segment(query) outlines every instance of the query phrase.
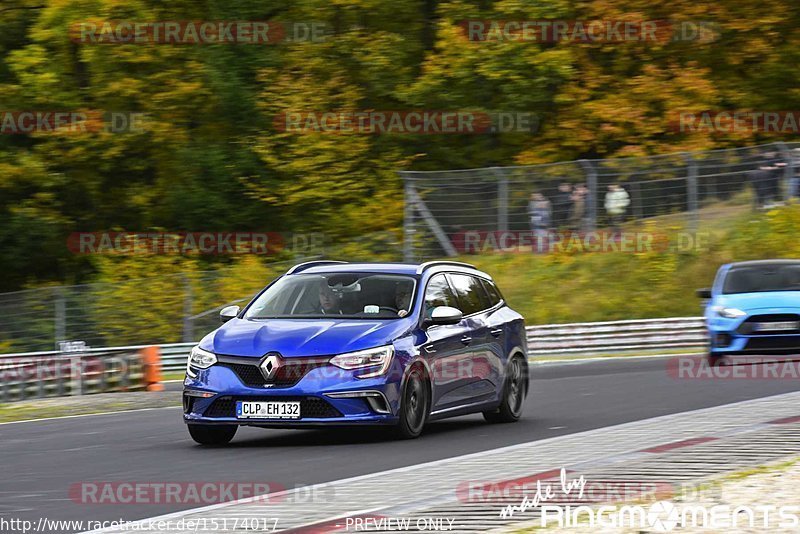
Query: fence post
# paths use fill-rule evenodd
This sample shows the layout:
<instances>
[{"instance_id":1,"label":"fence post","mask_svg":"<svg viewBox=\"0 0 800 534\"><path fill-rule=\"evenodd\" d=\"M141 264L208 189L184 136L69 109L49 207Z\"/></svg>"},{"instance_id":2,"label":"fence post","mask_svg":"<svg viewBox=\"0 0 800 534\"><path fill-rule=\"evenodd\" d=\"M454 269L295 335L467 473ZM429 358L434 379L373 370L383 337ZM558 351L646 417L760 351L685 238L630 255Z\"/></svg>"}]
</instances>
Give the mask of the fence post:
<instances>
[{"instance_id":1,"label":"fence post","mask_svg":"<svg viewBox=\"0 0 800 534\"><path fill-rule=\"evenodd\" d=\"M75 353L68 357L70 361L70 396L83 395L82 359L83 353Z\"/></svg>"},{"instance_id":2,"label":"fence post","mask_svg":"<svg viewBox=\"0 0 800 534\"><path fill-rule=\"evenodd\" d=\"M636 182L630 183L632 201L634 218L636 219L636 223L640 224L643 217L643 198L641 192L641 182Z\"/></svg>"},{"instance_id":3,"label":"fence post","mask_svg":"<svg viewBox=\"0 0 800 534\"><path fill-rule=\"evenodd\" d=\"M403 253L404 261L410 263L415 262L414 247L414 204L412 200L413 194L413 186L410 180L404 177L401 171L398 173L404 181L404 214L403 233L404 231Z\"/></svg>"},{"instance_id":4,"label":"fence post","mask_svg":"<svg viewBox=\"0 0 800 534\"><path fill-rule=\"evenodd\" d=\"M497 178L497 204L498 208L497 217L497 230L501 232L508 231L509 227L508 211L509 203L509 198L508 179L506 173L500 168L495 167L491 169L493 173Z\"/></svg>"},{"instance_id":5,"label":"fence post","mask_svg":"<svg viewBox=\"0 0 800 534\"><path fill-rule=\"evenodd\" d=\"M690 214L690 228L696 230L698 225L699 214L698 199L697 166L693 154L687 152L684 156L687 163L687 207Z\"/></svg>"},{"instance_id":6,"label":"fence post","mask_svg":"<svg viewBox=\"0 0 800 534\"><path fill-rule=\"evenodd\" d=\"M66 310L64 292L63 294L64 288L55 288L54 311L54 349L59 350L59 341L66 341Z\"/></svg>"},{"instance_id":7,"label":"fence post","mask_svg":"<svg viewBox=\"0 0 800 534\"><path fill-rule=\"evenodd\" d=\"M791 152L785 142L777 142L776 144L786 165L784 169L783 188L783 196L785 201L788 202L791 200L793 191L791 186L794 175L794 161Z\"/></svg>"},{"instance_id":8,"label":"fence post","mask_svg":"<svg viewBox=\"0 0 800 534\"><path fill-rule=\"evenodd\" d=\"M414 188L411 188L411 200L423 219L427 224L447 256L454 257L458 255L458 253L447 235Z\"/></svg>"},{"instance_id":9,"label":"fence post","mask_svg":"<svg viewBox=\"0 0 800 534\"><path fill-rule=\"evenodd\" d=\"M585 173L587 188L589 191L589 196L587 204L588 210L587 209L588 225L587 230L592 231L596 229L597 225L597 210L598 194L597 173L595 168L591 161L583 159L585 160L578 160Z\"/></svg>"},{"instance_id":10,"label":"fence post","mask_svg":"<svg viewBox=\"0 0 800 534\"><path fill-rule=\"evenodd\" d=\"M193 342L194 338L192 312L192 306L193 300L192 290L189 278L184 273L182 277L184 288L184 295L183 314L184 318L183 323L183 342Z\"/></svg>"}]
</instances>

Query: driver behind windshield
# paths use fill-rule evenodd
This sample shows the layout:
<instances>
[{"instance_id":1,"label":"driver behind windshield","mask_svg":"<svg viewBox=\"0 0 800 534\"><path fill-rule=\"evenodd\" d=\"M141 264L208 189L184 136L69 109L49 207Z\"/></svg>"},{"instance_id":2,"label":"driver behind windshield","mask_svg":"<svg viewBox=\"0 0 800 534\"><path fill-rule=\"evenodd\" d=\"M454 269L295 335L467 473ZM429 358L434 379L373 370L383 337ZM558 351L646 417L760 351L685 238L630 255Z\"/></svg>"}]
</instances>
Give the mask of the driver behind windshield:
<instances>
[{"instance_id":1,"label":"driver behind windshield","mask_svg":"<svg viewBox=\"0 0 800 534\"><path fill-rule=\"evenodd\" d=\"M319 289L319 294L320 313L324 315L341 315L342 313L340 300L338 295L328 286L327 282L321 282Z\"/></svg>"}]
</instances>

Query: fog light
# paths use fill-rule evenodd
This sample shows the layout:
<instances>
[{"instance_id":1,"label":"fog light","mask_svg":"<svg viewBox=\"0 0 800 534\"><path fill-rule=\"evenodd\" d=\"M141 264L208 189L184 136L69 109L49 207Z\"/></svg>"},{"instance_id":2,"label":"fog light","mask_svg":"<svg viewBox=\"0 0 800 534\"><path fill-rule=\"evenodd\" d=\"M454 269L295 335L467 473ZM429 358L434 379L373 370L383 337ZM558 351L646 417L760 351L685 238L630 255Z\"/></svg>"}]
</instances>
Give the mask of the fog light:
<instances>
[{"instance_id":1,"label":"fog light","mask_svg":"<svg viewBox=\"0 0 800 534\"><path fill-rule=\"evenodd\" d=\"M731 344L732 339L730 335L726 333L718 333L714 335L714 345L718 347L722 347L727 346Z\"/></svg>"}]
</instances>

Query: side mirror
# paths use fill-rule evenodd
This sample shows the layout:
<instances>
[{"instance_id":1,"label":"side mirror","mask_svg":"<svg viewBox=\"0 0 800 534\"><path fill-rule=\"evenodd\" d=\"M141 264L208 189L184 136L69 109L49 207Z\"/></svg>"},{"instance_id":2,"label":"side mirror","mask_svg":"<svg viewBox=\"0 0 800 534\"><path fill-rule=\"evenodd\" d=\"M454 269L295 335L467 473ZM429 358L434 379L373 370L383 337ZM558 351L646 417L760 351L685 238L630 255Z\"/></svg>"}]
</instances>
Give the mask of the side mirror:
<instances>
[{"instance_id":1,"label":"side mirror","mask_svg":"<svg viewBox=\"0 0 800 534\"><path fill-rule=\"evenodd\" d=\"M698 298L704 299L708 299L712 298L712 294L711 289L707 288L702 288L704 289L700 289L696 290L696 294Z\"/></svg>"},{"instance_id":2,"label":"side mirror","mask_svg":"<svg viewBox=\"0 0 800 534\"><path fill-rule=\"evenodd\" d=\"M240 311L240 307L237 305L232 305L224 308L220 311L220 322L224 323L234 318L238 315Z\"/></svg>"},{"instance_id":3,"label":"side mirror","mask_svg":"<svg viewBox=\"0 0 800 534\"><path fill-rule=\"evenodd\" d=\"M426 321L427 325L450 325L459 323L463 317L463 313L457 308L446 306L438 306L433 309L430 317Z\"/></svg>"}]
</instances>

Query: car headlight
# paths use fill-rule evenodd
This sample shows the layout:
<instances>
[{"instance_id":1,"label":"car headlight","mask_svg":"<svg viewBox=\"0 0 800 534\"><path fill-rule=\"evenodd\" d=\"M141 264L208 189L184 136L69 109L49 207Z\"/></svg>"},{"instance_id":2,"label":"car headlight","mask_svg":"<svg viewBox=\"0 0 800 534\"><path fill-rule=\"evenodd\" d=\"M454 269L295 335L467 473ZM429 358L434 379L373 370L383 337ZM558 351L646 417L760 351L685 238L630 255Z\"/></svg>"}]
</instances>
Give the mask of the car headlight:
<instances>
[{"instance_id":1,"label":"car headlight","mask_svg":"<svg viewBox=\"0 0 800 534\"><path fill-rule=\"evenodd\" d=\"M193 368L205 369L218 362L216 355L208 351L202 349L198 346L195 346L191 351L188 360L187 372L191 376L195 376L190 369Z\"/></svg>"},{"instance_id":2,"label":"car headlight","mask_svg":"<svg viewBox=\"0 0 800 534\"><path fill-rule=\"evenodd\" d=\"M746 312L736 308L733 308L718 306L714 309L721 317L733 319L745 316L747 314Z\"/></svg>"},{"instance_id":3,"label":"car headlight","mask_svg":"<svg viewBox=\"0 0 800 534\"><path fill-rule=\"evenodd\" d=\"M350 370L364 368L371 368L375 367L376 369L361 375L357 375L357 378L368 378L382 375L386 373L391 363L394 352L393 346L389 345L383 347L342 354L336 356L330 360L331 364L345 370Z\"/></svg>"}]
</instances>

